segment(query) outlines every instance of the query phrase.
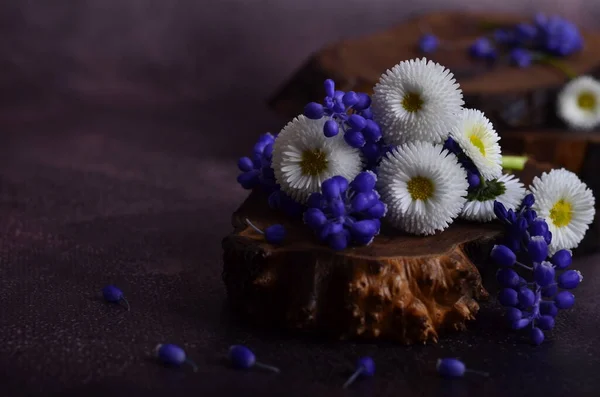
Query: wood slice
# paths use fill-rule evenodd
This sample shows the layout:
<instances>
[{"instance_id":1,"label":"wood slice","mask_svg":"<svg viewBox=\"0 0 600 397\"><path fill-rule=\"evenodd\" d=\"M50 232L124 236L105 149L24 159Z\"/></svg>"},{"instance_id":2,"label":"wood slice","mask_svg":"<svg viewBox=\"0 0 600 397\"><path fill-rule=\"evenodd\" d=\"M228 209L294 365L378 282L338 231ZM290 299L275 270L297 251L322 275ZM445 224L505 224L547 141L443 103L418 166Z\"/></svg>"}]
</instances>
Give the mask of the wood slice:
<instances>
[{"instance_id":1,"label":"wood slice","mask_svg":"<svg viewBox=\"0 0 600 397\"><path fill-rule=\"evenodd\" d=\"M504 61L499 61L493 64L471 59L467 50L474 40L490 32L483 24L510 25L532 19L508 14L444 12L418 17L389 30L361 38L336 43L314 54L291 79L270 101L270 105L277 111L289 117L293 117L301 113L305 104L311 101L319 101L324 97L323 81L327 78L334 78L340 89L370 92L383 72L402 61L423 56L417 48L419 38L425 32L432 32L445 42L444 47L426 57L447 67L454 73L464 92L466 106L482 110L498 128L507 127L542 127L556 124L555 105L556 92L567 80L565 74L548 65L537 65L524 69L517 68ZM600 33L582 32L586 48L564 60L564 64L578 74L598 75L600 71L600 53L595 49L600 47Z\"/></svg>"},{"instance_id":2,"label":"wood slice","mask_svg":"<svg viewBox=\"0 0 600 397\"><path fill-rule=\"evenodd\" d=\"M266 196L258 192L253 192L233 215L234 232L223 239L224 261L223 278L230 302L237 311L248 319L268 327L281 327L305 331L314 331L340 338L366 338L389 339L403 343L437 341L440 331L464 329L466 321L474 319L479 307L477 300L487 298L488 294L482 285L481 276L472 260L480 254L486 259L493 241L501 232L501 225L494 223L482 224L458 222L442 233L427 237L410 236L384 229L370 246L352 248L336 252L317 242L307 227L268 208ZM277 223L283 224L287 231L286 241L279 247L264 242L263 236L247 226L245 219L249 219L261 229ZM529 164L520 176L527 182L549 166Z\"/></svg>"}]
</instances>

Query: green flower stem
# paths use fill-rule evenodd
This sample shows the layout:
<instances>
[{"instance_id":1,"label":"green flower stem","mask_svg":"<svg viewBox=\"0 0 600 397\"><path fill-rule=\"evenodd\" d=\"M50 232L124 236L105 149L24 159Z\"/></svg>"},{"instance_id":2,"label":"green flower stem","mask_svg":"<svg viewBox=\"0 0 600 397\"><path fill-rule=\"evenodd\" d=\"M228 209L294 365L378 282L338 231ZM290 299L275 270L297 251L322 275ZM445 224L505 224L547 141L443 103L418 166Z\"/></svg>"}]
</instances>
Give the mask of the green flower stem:
<instances>
[{"instance_id":1,"label":"green flower stem","mask_svg":"<svg viewBox=\"0 0 600 397\"><path fill-rule=\"evenodd\" d=\"M570 79L575 79L578 75L572 69L563 62L553 57L542 54L535 54L533 59L537 62L551 66L563 73Z\"/></svg>"},{"instance_id":2,"label":"green flower stem","mask_svg":"<svg viewBox=\"0 0 600 397\"><path fill-rule=\"evenodd\" d=\"M528 159L526 156L502 156L502 165L503 169L510 170L514 170L519 171L523 170L526 163Z\"/></svg>"}]
</instances>

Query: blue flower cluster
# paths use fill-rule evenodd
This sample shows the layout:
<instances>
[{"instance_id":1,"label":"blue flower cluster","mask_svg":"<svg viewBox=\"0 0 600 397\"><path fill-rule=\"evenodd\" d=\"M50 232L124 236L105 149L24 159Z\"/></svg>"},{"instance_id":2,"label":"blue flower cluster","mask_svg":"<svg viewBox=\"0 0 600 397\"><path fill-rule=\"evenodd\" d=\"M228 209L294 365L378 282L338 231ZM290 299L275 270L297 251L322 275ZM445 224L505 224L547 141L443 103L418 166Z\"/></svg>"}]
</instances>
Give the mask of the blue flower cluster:
<instances>
[{"instance_id":1,"label":"blue flower cluster","mask_svg":"<svg viewBox=\"0 0 600 397\"><path fill-rule=\"evenodd\" d=\"M260 136L253 148L252 157L243 157L238 160L238 168L241 172L237 178L238 183L245 189L250 190L258 187L262 189L265 193L269 194L268 204L272 209L281 210L289 216L294 217L300 216L306 208L294 200L282 191L276 181L272 166L272 155L275 138L272 134L267 133Z\"/></svg>"},{"instance_id":2,"label":"blue flower cluster","mask_svg":"<svg viewBox=\"0 0 600 397\"><path fill-rule=\"evenodd\" d=\"M450 137L448 137L444 144L444 148L450 152L456 155L459 162L462 166L467 172L467 178L469 185L469 191L477 188L481 185L482 179L479 172L477 168L471 159L466 155L462 149L459 144Z\"/></svg>"},{"instance_id":3,"label":"blue flower cluster","mask_svg":"<svg viewBox=\"0 0 600 397\"><path fill-rule=\"evenodd\" d=\"M493 261L501 267L497 273L497 280L503 288L498 295L499 302L507 308L506 317L511 327L517 331L530 326L530 339L533 344L538 345L545 339L544 332L553 329L555 322L555 317L560 309L567 309L573 306L575 299L571 292L582 280L581 272L574 270L565 270L571 265L572 259L570 250L559 250L549 258L548 246L552 240L552 235L545 220L538 217L535 211L531 208L534 203L534 195L528 194L524 199L518 212L507 210L502 203L496 201L494 205L494 213L505 225L504 244L494 246L490 255ZM529 274L529 281L521 275L524 270Z\"/></svg>"},{"instance_id":4,"label":"blue flower cluster","mask_svg":"<svg viewBox=\"0 0 600 397\"><path fill-rule=\"evenodd\" d=\"M386 214L387 208L385 204L379 200L379 195L375 189L377 178L372 171L364 171L356 176L350 184L344 177L336 176L323 182L321 188L321 193L313 193L308 200L308 208L303 216L304 222L313 230L320 241L325 242L334 250L342 250L351 244L358 245L367 245L371 243L375 236L379 234L381 224L380 219Z\"/></svg>"},{"instance_id":5,"label":"blue flower cluster","mask_svg":"<svg viewBox=\"0 0 600 397\"><path fill-rule=\"evenodd\" d=\"M384 143L380 126L373 119L373 114L371 108L371 99L368 94L351 91L346 92L335 89L335 82L328 78L324 83L326 96L322 104L315 102L308 103L304 109L304 114L307 118L316 120L326 117L330 118L324 124L323 131L325 136L329 138L337 135L342 131L345 140L350 146L361 149L367 163L367 169L374 168L385 153L389 150L389 146Z\"/></svg>"},{"instance_id":6,"label":"blue flower cluster","mask_svg":"<svg viewBox=\"0 0 600 397\"><path fill-rule=\"evenodd\" d=\"M522 68L530 66L536 59L544 56L557 57L565 57L581 50L584 42L583 37L575 24L558 16L548 16L538 13L530 23L520 23L512 26L499 28L495 30L489 35L477 38L468 49L469 54L474 58L492 61L496 60L500 54L500 49L507 50L512 64ZM419 47L422 53L433 53L439 46L439 41L433 34L426 34L419 39Z\"/></svg>"}]
</instances>

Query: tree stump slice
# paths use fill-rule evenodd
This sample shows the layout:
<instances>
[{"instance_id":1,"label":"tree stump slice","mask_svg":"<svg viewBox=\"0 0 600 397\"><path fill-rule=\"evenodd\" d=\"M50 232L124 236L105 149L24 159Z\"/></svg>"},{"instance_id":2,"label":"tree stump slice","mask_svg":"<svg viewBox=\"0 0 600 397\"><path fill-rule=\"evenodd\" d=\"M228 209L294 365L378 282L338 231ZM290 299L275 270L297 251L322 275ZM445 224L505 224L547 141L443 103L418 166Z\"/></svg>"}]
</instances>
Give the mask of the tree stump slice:
<instances>
[{"instance_id":1,"label":"tree stump slice","mask_svg":"<svg viewBox=\"0 0 600 397\"><path fill-rule=\"evenodd\" d=\"M485 224L457 222L445 231L434 236L424 237L405 235L385 228L370 246L356 247L337 252L317 242L307 227L268 208L266 196L255 190L234 214L232 220L234 232L222 240L224 263L223 278L232 307L247 319L267 327L281 327L324 334L343 339L351 338L386 339L408 344L437 341L440 333L449 330L463 330L467 320L473 320L479 309L477 301L488 297L479 272L473 261L481 252L486 260L493 242L503 231L498 223ZM246 218L262 229L276 223L284 224L287 232L286 240L280 247L265 243L262 235L246 225ZM521 177L527 181L549 167L537 164L528 164Z\"/></svg>"},{"instance_id":2,"label":"tree stump slice","mask_svg":"<svg viewBox=\"0 0 600 397\"><path fill-rule=\"evenodd\" d=\"M535 65L529 68L522 69L509 65L507 61L499 61L493 64L470 58L468 49L475 39L490 32L482 24L507 25L529 21L532 17L489 13L445 12L421 16L386 31L357 39L343 41L332 45L314 54L269 102L276 111L292 118L301 112L305 104L311 101L319 101L324 97L323 81L327 78L334 79L340 89L366 92L370 93L383 72L401 61L425 56L418 49L418 40L424 32L431 32L445 42L444 47L426 57L447 67L454 73L463 90L467 107L477 108L484 112L501 131L504 127L543 128L556 124L555 103L557 91L568 80L564 73L546 65ZM600 75L600 53L595 49L600 47L600 33L584 31L585 49L563 60L564 64L578 74Z\"/></svg>"}]
</instances>

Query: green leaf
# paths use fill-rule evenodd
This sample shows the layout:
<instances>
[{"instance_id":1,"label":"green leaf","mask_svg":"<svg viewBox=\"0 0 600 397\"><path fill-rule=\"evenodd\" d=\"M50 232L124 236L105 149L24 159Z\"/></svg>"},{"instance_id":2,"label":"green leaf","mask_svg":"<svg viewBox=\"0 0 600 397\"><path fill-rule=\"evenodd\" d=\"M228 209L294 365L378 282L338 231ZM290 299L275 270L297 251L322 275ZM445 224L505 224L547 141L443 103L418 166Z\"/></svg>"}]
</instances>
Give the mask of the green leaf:
<instances>
[{"instance_id":1,"label":"green leaf","mask_svg":"<svg viewBox=\"0 0 600 397\"><path fill-rule=\"evenodd\" d=\"M492 180L486 182L482 184L477 188L468 193L467 198L470 201L479 201L483 202L485 201L492 200L505 193L506 189L505 184L497 180Z\"/></svg>"}]
</instances>

